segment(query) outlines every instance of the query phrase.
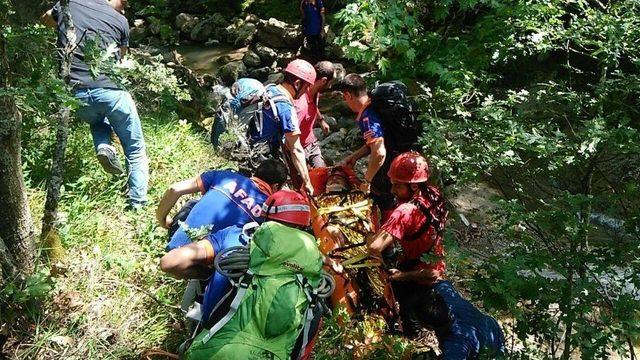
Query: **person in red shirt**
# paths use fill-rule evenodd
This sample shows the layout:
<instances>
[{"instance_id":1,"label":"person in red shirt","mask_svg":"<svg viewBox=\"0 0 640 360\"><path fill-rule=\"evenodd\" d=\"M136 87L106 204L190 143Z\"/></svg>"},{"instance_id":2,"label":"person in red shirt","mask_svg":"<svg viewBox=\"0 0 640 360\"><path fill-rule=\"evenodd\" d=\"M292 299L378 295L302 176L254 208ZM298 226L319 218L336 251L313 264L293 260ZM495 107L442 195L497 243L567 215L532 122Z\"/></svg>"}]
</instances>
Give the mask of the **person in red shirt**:
<instances>
[{"instance_id":1,"label":"person in red shirt","mask_svg":"<svg viewBox=\"0 0 640 360\"><path fill-rule=\"evenodd\" d=\"M294 106L296 110L299 123L300 138L305 154L307 163L310 167L315 168L326 167L326 164L322 156L318 141L313 131L315 124L319 124L324 134L327 135L330 129L319 110L318 107L320 92L327 88L334 76L335 68L332 62L328 61L322 61L317 63L314 67L316 71L316 80L306 93L299 98L294 100Z\"/></svg>"},{"instance_id":2,"label":"person in red shirt","mask_svg":"<svg viewBox=\"0 0 640 360\"><path fill-rule=\"evenodd\" d=\"M442 278L446 266L442 259L444 252L442 241L444 228L448 213L445 207L445 201L438 189L428 183L429 169L426 159L416 152L406 152L394 159L388 172L392 186L391 191L400 203L381 227L368 241L368 248L372 255L386 258L394 244L399 244L401 249L397 259L397 264L389 270L395 296L400 305L400 313L405 334L410 337L416 336L421 327L417 317L415 306L406 305L415 303L411 296L420 288L429 287ZM436 258L427 260L423 259L424 255Z\"/></svg>"}]
</instances>

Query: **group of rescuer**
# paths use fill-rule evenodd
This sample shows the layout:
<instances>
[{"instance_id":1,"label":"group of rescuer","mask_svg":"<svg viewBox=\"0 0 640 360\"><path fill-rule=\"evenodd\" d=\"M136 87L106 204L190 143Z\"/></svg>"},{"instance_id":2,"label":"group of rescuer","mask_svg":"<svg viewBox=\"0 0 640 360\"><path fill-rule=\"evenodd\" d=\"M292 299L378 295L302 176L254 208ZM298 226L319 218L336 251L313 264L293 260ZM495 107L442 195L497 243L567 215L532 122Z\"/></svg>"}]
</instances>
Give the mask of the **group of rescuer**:
<instances>
[{"instance_id":1,"label":"group of rescuer","mask_svg":"<svg viewBox=\"0 0 640 360\"><path fill-rule=\"evenodd\" d=\"M251 339L271 339L245 353L228 348L215 350L229 358L278 358L286 352L296 359L310 356L305 347L310 339L290 324L320 326L313 317L315 300L310 296L294 297L291 289L309 289L309 283L321 288L320 267L340 274L344 267L336 259L319 255L318 247L309 231L315 190L308 169L327 167L313 130L319 126L326 135L331 130L318 108L320 93L327 91L340 91L347 106L353 111L364 145L336 164L352 169L360 159L367 158L367 164L358 190L370 197L376 209L377 232L366 235L366 246L371 256L382 260L395 256L395 261L386 268L399 307L403 331L407 337L416 338L422 328L435 330L444 359L474 359L481 353L498 358L504 351L504 339L498 323L465 300L445 278L443 235L448 213L441 192L429 182L430 170L426 159L417 152L402 150L391 139L398 130L388 125L388 115L380 114L374 107L364 79L355 73L334 84L334 64L322 60L324 31L324 6L321 0L302 0L300 4L305 38L316 66L302 59L294 59L284 69L284 81L264 86L257 80L240 79L231 87L227 105L235 115L245 112L247 154L245 164L250 172L241 173L230 170L210 170L190 179L176 182L167 190L157 206L157 220L160 226L171 230L172 235L160 263L162 270L178 278L202 280L205 285L198 329L203 331L190 345L186 358L198 359L210 337L235 336L224 341L246 348ZM79 44L71 58L71 78L75 97L86 104L77 111L77 116L89 124L98 160L107 172L117 175L127 172L129 209L139 209L147 203L148 163L140 120L132 97L105 74L95 75L84 61L83 44ZM129 26L123 13L127 0L70 0L68 5L79 40L86 41L85 35L99 34L99 46L104 48L113 43L119 48L117 59L125 55L129 40ZM269 296L279 315L266 322L245 312L247 299L237 295L228 305L233 311L213 322L212 317L231 287L259 288L257 277L268 273L266 265L276 253L285 256L281 262L293 279L290 283L280 283L277 295L264 288L260 296ZM250 249L250 253L239 252L225 263L234 268L241 259L253 277L251 284L227 278L214 261L223 252L241 248ZM58 45L61 50L68 44L64 9L58 3L42 17L45 23L58 29ZM298 251L308 254L304 265L293 261L302 253L288 254L276 244L294 239L301 241ZM172 210L182 196L199 193L202 197L172 217ZM122 168L111 143L112 133L116 134L125 151L127 170ZM290 308L278 308L278 296L294 301ZM219 330L225 323L237 326L233 332ZM250 324L260 324L249 334ZM250 233L260 237L260 241L252 240Z\"/></svg>"}]
</instances>

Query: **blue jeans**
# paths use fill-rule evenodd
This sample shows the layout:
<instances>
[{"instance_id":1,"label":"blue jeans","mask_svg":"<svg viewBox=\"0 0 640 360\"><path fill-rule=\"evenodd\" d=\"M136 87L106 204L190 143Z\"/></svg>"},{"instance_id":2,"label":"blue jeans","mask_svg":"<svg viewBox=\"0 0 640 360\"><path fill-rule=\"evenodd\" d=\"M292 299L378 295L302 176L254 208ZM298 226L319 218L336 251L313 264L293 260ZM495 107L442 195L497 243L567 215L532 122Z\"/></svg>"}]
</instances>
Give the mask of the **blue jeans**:
<instances>
[{"instance_id":1,"label":"blue jeans","mask_svg":"<svg viewBox=\"0 0 640 360\"><path fill-rule=\"evenodd\" d=\"M75 97L86 105L78 109L76 115L82 120L89 124L95 149L100 145L105 144L111 145L111 135L114 131L121 142L126 159L126 163L128 171L128 196L131 203L145 203L147 198L149 163L145 149L145 143L142 131L140 119L134 102L130 94L126 91L117 89L97 88L83 88L75 90Z\"/></svg>"}]
</instances>

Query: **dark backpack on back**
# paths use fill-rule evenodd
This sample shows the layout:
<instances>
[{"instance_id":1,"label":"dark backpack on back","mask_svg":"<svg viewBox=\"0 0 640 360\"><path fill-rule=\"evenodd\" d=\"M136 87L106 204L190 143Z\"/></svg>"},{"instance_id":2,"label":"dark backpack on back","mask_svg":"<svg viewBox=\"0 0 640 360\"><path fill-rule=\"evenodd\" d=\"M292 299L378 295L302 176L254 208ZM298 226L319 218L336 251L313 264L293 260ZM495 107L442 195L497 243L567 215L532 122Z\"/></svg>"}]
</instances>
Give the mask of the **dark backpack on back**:
<instances>
[{"instance_id":1,"label":"dark backpack on back","mask_svg":"<svg viewBox=\"0 0 640 360\"><path fill-rule=\"evenodd\" d=\"M408 97L408 93L406 85L399 81L390 81L378 85L370 92L371 104L372 108L380 117L384 133L385 147L391 152L393 157L401 153L412 150L418 150L418 137L422 131L422 127L416 116L417 108L415 102Z\"/></svg>"}]
</instances>

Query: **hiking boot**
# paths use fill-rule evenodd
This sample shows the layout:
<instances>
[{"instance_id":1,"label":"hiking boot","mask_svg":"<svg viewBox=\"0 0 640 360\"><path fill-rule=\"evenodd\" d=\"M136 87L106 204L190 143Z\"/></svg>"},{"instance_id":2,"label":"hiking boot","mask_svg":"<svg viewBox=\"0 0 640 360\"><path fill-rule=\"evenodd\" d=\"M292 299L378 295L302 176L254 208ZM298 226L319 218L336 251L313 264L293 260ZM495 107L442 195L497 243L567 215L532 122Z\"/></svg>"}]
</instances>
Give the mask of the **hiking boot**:
<instances>
[{"instance_id":1,"label":"hiking boot","mask_svg":"<svg viewBox=\"0 0 640 360\"><path fill-rule=\"evenodd\" d=\"M97 157L99 162L103 168L106 172L115 175L123 175L124 171L116 155L115 147L107 144L102 144L98 146L97 153Z\"/></svg>"}]
</instances>

